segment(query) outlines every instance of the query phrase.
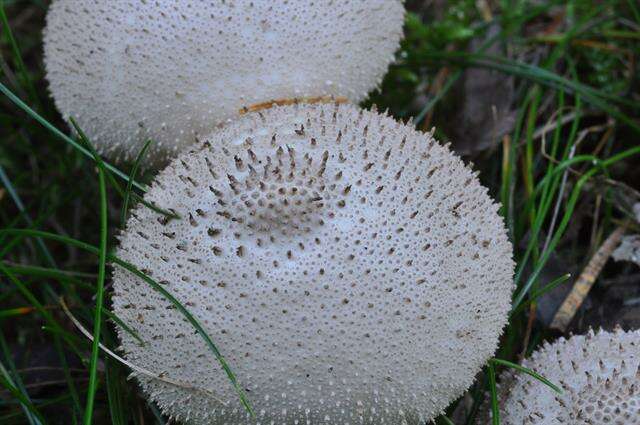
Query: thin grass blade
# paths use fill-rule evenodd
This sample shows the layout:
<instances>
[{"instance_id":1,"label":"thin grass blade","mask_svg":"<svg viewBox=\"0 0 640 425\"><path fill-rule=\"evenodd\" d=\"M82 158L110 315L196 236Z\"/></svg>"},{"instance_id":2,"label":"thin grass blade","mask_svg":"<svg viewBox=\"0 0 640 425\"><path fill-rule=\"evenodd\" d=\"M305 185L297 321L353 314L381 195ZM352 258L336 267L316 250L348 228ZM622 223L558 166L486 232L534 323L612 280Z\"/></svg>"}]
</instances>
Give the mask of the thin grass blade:
<instances>
[{"instance_id":1,"label":"thin grass blade","mask_svg":"<svg viewBox=\"0 0 640 425\"><path fill-rule=\"evenodd\" d=\"M561 395L563 393L561 389L557 386L541 375L530 369L509 361L501 359L494 358L489 361L495 364L512 368L518 371L526 374L538 380L542 383L546 385L554 391Z\"/></svg>"},{"instance_id":2,"label":"thin grass blade","mask_svg":"<svg viewBox=\"0 0 640 425\"><path fill-rule=\"evenodd\" d=\"M84 425L91 425L93 416L94 404L98 384L97 379L97 366L99 359L100 347L99 347L102 322L102 318L106 264L107 250L107 235L108 231L107 214L107 200L105 174L105 169L102 161L97 156L95 160L98 165L98 177L100 201L100 222L99 255L98 274L96 290L96 303L94 317L94 324L89 376L89 385L87 391L87 399L84 417Z\"/></svg>"},{"instance_id":3,"label":"thin grass blade","mask_svg":"<svg viewBox=\"0 0 640 425\"><path fill-rule=\"evenodd\" d=\"M497 391L496 375L494 366L490 361L487 366L488 372L489 384L491 400L492 420L492 425L500 425L500 415L498 398Z\"/></svg>"},{"instance_id":4,"label":"thin grass blade","mask_svg":"<svg viewBox=\"0 0 640 425\"><path fill-rule=\"evenodd\" d=\"M133 187L133 182L134 182L140 165L148 149L152 142L150 138L144 145L138 154L133 165L125 191L123 204L121 214L121 224L124 229L126 222L129 203Z\"/></svg>"}]
</instances>

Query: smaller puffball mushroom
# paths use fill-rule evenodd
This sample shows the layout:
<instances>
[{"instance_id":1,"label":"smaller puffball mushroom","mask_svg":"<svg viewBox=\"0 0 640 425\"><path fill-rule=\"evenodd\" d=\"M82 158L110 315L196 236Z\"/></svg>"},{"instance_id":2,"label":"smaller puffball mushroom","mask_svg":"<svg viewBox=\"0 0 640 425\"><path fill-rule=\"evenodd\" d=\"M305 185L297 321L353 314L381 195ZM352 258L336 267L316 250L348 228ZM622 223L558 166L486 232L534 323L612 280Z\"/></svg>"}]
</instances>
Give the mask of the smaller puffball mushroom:
<instances>
[{"instance_id":1,"label":"smaller puffball mushroom","mask_svg":"<svg viewBox=\"0 0 640 425\"><path fill-rule=\"evenodd\" d=\"M192 311L217 344L252 403L258 417L252 421L239 404L233 388L200 337L168 301L135 276L115 266L113 311L142 337L144 347L122 329L118 331L127 360L184 386L138 374L143 389L167 414L191 424L423 424L436 416L466 390L495 350L510 308L513 269L512 250L497 206L472 170L431 136L384 115L347 104L299 104L250 113L203 138L203 144L181 154L162 171L145 197L146 201L177 212L183 219L172 221L141 205L132 212L118 250L119 257L146 271Z\"/></svg>"},{"instance_id":2,"label":"smaller puffball mushroom","mask_svg":"<svg viewBox=\"0 0 640 425\"><path fill-rule=\"evenodd\" d=\"M640 331L623 332L620 328L611 333L603 331L572 337L568 339L561 338L552 344L547 343L524 361L523 365L559 385L564 392L560 395L535 378L519 372L506 371L501 378L500 392L501 412L500 418L503 425L526 425L587 424L640 425ZM480 422L485 425L491 420Z\"/></svg>"},{"instance_id":3,"label":"smaller puffball mushroom","mask_svg":"<svg viewBox=\"0 0 640 425\"><path fill-rule=\"evenodd\" d=\"M237 115L241 108L272 101L329 97L345 97L356 104L381 82L402 36L404 9L401 0L314 0L233 0L178 0L55 0L49 9L44 37L44 57L50 89L57 107L65 118L73 117L102 154L117 159L133 159L148 139L155 140L149 152L150 160L161 162L209 132L218 124Z\"/></svg>"}]
</instances>

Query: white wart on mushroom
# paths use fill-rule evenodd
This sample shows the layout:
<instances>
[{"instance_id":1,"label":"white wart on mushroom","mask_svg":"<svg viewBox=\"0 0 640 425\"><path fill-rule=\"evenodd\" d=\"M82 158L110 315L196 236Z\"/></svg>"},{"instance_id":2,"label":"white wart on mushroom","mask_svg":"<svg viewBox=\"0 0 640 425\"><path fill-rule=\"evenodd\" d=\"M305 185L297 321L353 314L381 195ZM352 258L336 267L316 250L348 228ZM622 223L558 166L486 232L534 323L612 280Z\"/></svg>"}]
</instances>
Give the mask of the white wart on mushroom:
<instances>
[{"instance_id":1,"label":"white wart on mushroom","mask_svg":"<svg viewBox=\"0 0 640 425\"><path fill-rule=\"evenodd\" d=\"M149 153L150 160L159 163L194 142L197 135L204 136L217 125L235 116L242 107L273 100L325 96L343 96L356 103L364 99L381 81L402 37L404 8L400 0L338 1L334 0L206 1L198 0L162 1L102 0L55 0L50 6L44 38L44 56L50 89L57 106L65 118L74 117L102 154L112 158L129 160L134 158L148 138L154 141Z\"/></svg>"},{"instance_id":2,"label":"white wart on mushroom","mask_svg":"<svg viewBox=\"0 0 640 425\"><path fill-rule=\"evenodd\" d=\"M523 362L524 366L547 378L561 387L563 394L558 394L536 379L528 375L508 371L501 376L501 423L505 425L605 424L620 425L635 425L640 423L640 330L624 332L619 328L611 333L603 331L596 333L592 331L585 335L574 336L568 339L561 338L553 343L547 343ZM490 423L490 415L481 424Z\"/></svg>"},{"instance_id":3,"label":"white wart on mushroom","mask_svg":"<svg viewBox=\"0 0 640 425\"><path fill-rule=\"evenodd\" d=\"M134 209L117 254L148 273L176 296L204 325L239 378L257 412L256 423L418 423L433 418L469 387L478 371L495 350L510 307L513 268L512 251L498 208L470 168L432 138L386 116L347 105L322 104L279 107L245 116L209 136L199 148L182 154L161 172L144 199L181 214L183 220L169 220L142 206ZM127 332L119 331L127 360L174 380L214 392L226 405L200 393L139 375L142 387L169 415L193 423L247 424L248 420L229 381L198 335L170 303L140 280L117 266L114 273L114 311L140 334L147 346L141 347Z\"/></svg>"}]
</instances>

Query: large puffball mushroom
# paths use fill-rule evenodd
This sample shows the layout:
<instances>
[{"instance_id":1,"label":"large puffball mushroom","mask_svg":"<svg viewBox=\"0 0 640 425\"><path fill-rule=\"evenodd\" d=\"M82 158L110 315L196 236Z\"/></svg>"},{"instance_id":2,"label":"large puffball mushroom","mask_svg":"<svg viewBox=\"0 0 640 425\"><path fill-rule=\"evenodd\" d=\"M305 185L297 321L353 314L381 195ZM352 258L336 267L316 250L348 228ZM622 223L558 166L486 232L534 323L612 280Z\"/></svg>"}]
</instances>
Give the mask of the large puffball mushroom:
<instances>
[{"instance_id":1,"label":"large puffball mushroom","mask_svg":"<svg viewBox=\"0 0 640 425\"><path fill-rule=\"evenodd\" d=\"M513 268L512 249L496 205L470 168L431 137L385 115L344 104L300 104L274 108L246 115L204 138L202 145L178 156L158 177L144 199L179 214L182 220L171 220L141 205L133 211L121 240L118 255L148 273L191 310L212 337L247 392L258 417L251 423L227 378L199 336L168 301L135 276L116 266L113 277L115 313L138 333L146 345L141 346L127 332L119 330L127 360L171 380L184 383L186 388L138 374L143 389L171 416L195 424L317 424L418 424L433 418L468 388L485 362L494 353L510 307Z\"/></svg>"},{"instance_id":2,"label":"large puffball mushroom","mask_svg":"<svg viewBox=\"0 0 640 425\"><path fill-rule=\"evenodd\" d=\"M640 425L640 331L625 332L618 329L612 333L601 331L597 333L590 331L587 335L574 336L568 339L561 338L552 344L547 343L524 362L524 366L560 385L563 392L561 396L533 377L520 373L507 372L503 379L501 392L505 397L501 407L501 423L505 425L605 424L620 425Z\"/></svg>"},{"instance_id":3,"label":"large puffball mushroom","mask_svg":"<svg viewBox=\"0 0 640 425\"><path fill-rule=\"evenodd\" d=\"M156 141L148 153L159 163L212 130L215 125L237 115L241 108L275 100L325 97L345 97L354 102L360 102L378 85L392 60L402 35L404 8L401 0L324 0L216 1L188 0L173 1L105 0L55 0L49 9L44 37L45 64L51 92L58 108L65 118L73 117L102 154L117 159L133 159L147 139Z\"/></svg>"}]
</instances>

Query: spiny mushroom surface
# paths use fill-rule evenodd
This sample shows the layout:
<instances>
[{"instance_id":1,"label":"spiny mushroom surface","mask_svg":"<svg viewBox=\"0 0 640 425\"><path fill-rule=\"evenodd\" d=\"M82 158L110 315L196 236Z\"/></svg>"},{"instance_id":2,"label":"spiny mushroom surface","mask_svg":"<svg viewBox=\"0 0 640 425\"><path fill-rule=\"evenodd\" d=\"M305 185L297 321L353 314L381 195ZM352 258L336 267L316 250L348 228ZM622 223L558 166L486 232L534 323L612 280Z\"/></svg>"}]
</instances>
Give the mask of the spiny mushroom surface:
<instances>
[{"instance_id":1,"label":"spiny mushroom surface","mask_svg":"<svg viewBox=\"0 0 640 425\"><path fill-rule=\"evenodd\" d=\"M501 407L501 423L505 425L534 425L579 424L600 425L604 424L621 425L635 425L640 423L640 331L625 332L619 329L612 333L601 331L559 340L551 344L547 343L524 362L523 366L531 369L560 386L563 391L561 396L536 379L524 374L508 372L502 378L503 384L500 392L505 397Z\"/></svg>"},{"instance_id":2,"label":"spiny mushroom surface","mask_svg":"<svg viewBox=\"0 0 640 425\"><path fill-rule=\"evenodd\" d=\"M495 350L510 307L513 268L512 249L497 207L470 168L430 136L381 114L342 103L278 107L245 116L207 137L201 147L182 154L161 173L144 199L182 215L182 220L170 220L142 206L133 211L117 254L147 272L186 305L203 324L246 389L260 424L328 423L419 424L436 416L471 384L478 371ZM127 332L119 331L126 357L133 363L190 386L214 392L226 405L201 393L140 375L143 389L171 416L197 424L250 424L228 380L200 338L169 302L139 279L116 266L114 274L113 311L138 332L147 345L141 348Z\"/></svg>"},{"instance_id":3,"label":"spiny mushroom surface","mask_svg":"<svg viewBox=\"0 0 640 425\"><path fill-rule=\"evenodd\" d=\"M44 38L45 63L51 91L57 106L65 118L74 117L102 154L118 159L133 159L149 137L155 141L149 153L158 162L193 143L196 135L206 135L217 124L237 115L240 108L273 100L330 96L345 97L354 102L360 102L382 79L402 36L404 9L401 0L274 0L266 1L244 0L229 1L219 0L142 1L138 0L57 0L50 6Z\"/></svg>"}]
</instances>

